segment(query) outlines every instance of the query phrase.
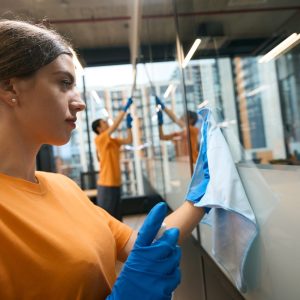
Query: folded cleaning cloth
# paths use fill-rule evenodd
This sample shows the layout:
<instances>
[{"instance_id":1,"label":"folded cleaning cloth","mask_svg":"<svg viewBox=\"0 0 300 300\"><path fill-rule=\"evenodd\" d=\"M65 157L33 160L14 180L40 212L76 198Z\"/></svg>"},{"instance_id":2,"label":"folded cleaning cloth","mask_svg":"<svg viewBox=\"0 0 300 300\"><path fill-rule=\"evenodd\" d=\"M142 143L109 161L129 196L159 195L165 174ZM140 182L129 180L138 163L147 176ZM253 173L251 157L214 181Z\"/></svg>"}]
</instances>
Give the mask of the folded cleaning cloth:
<instances>
[{"instance_id":1,"label":"folded cleaning cloth","mask_svg":"<svg viewBox=\"0 0 300 300\"><path fill-rule=\"evenodd\" d=\"M193 176L187 192L186 199L195 203L194 206L204 207L208 213L205 217L205 222L211 226L212 230L212 247L211 251L217 262L222 265L234 281L238 289L242 292L247 292L247 285L245 280L244 267L246 258L250 248L258 232L255 216L249 202L225 139L214 119L212 113L209 109L205 108L198 112L199 116L202 120L201 139L200 149Z\"/></svg>"}]
</instances>

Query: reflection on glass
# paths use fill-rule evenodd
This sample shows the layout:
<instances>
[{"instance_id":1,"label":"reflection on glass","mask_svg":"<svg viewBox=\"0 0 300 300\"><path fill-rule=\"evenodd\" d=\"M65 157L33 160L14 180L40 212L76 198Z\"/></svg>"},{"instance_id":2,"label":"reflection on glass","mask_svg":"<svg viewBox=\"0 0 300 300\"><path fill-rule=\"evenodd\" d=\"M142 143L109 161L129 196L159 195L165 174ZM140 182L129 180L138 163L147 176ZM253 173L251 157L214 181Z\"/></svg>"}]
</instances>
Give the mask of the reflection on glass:
<instances>
[{"instance_id":1,"label":"reflection on glass","mask_svg":"<svg viewBox=\"0 0 300 300\"><path fill-rule=\"evenodd\" d=\"M188 110L196 111L207 102L215 110L220 127L233 131L234 138L239 139L244 150L236 154L235 161L251 160L257 163L272 163L297 164L300 159L300 105L298 100L300 79L297 70L299 66L299 47L297 47L275 60L263 64L259 64L260 57L242 57L192 60L185 68L186 95ZM179 68L176 62L165 62L167 63L138 64L137 89L135 95L135 114L138 131L138 138L135 147L128 149L124 148L122 156L122 169L125 195L132 195L138 192L138 186L142 184L135 178L137 171L135 157L141 160L141 167L144 177L150 177L150 182L164 194L163 163L153 166L153 159L161 160L163 151L167 162L182 160L187 163L189 159L187 135L181 134L174 134L174 138L163 143L162 149L159 136L153 91L180 120L184 115L184 110ZM129 93L132 85L128 79L131 71L130 66L119 66L121 76L115 75L116 65L109 71L108 67L94 69L86 71L88 106L88 115L90 120L100 117L108 120L115 117ZM80 183L80 172L87 171L88 160L87 131L84 114L80 114L77 126L68 145L54 148L57 171L63 173ZM179 133L181 129L165 114L163 130L165 134ZM126 130L125 122L115 134L122 136ZM98 170L97 156L93 149L93 161L95 170ZM94 78L105 78L105 85L100 81ZM168 175L169 171L165 162L164 172ZM195 126L200 129L202 122L198 121ZM145 66L148 70L148 77L145 71ZM107 80L110 75L111 81Z\"/></svg>"},{"instance_id":2,"label":"reflection on glass","mask_svg":"<svg viewBox=\"0 0 300 300\"><path fill-rule=\"evenodd\" d=\"M299 47L277 59L264 64L259 63L260 57L244 57L192 60L185 69L186 93L188 109L195 110L199 109L204 103L213 108L222 127L231 127L244 149L243 153L240 153L238 161L247 160L265 164L272 163L297 164L300 157L300 129L299 105L297 100L299 93L299 77L296 71L299 66Z\"/></svg>"}]
</instances>

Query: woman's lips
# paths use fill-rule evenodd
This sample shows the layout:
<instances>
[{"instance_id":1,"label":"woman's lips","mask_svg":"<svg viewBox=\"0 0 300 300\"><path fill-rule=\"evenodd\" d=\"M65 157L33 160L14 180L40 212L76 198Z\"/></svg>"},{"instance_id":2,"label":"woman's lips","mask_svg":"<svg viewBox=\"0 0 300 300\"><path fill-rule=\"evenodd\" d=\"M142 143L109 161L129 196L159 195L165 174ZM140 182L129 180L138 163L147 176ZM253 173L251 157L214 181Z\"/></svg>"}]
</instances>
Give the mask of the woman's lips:
<instances>
[{"instance_id":1,"label":"woman's lips","mask_svg":"<svg viewBox=\"0 0 300 300\"><path fill-rule=\"evenodd\" d=\"M70 119L67 119L66 121L72 128L76 128L76 123L75 125L76 121L76 118L72 119L74 118Z\"/></svg>"}]
</instances>

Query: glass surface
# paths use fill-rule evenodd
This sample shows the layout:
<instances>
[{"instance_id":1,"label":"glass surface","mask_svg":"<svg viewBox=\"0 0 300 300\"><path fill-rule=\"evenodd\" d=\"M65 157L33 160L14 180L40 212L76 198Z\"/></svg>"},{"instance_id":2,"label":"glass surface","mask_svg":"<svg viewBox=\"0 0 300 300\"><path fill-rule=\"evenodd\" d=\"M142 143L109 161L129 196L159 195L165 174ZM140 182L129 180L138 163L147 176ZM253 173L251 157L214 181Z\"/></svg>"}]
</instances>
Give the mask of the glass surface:
<instances>
[{"instance_id":1,"label":"glass surface","mask_svg":"<svg viewBox=\"0 0 300 300\"><path fill-rule=\"evenodd\" d=\"M290 7L300 3L293 1L270 1L202 1L177 1L179 34L184 59L196 38L202 39L200 45L184 69L184 77L187 103L188 107L199 109L206 104L211 110L226 139L251 206L254 211L259 231L259 236L250 251L246 267L246 274L250 289L242 296L252 300L281 299L286 298L295 300L299 298L299 291L297 279L300 275L299 268L300 255L297 231L299 227L298 203L300 144L299 127L300 51L299 40L269 61L263 62L264 56L292 34L298 32L300 23L299 12ZM213 258L211 250L213 233L209 226L201 224L201 244ZM220 265L221 270L232 280L229 273Z\"/></svg>"},{"instance_id":2,"label":"glass surface","mask_svg":"<svg viewBox=\"0 0 300 300\"><path fill-rule=\"evenodd\" d=\"M137 85L134 94L134 105L131 110L133 117L134 144L122 148L121 163L123 188L123 196L160 194L174 210L182 204L191 178L192 142L186 111L197 111L206 104L212 109L214 116L226 139L251 206L254 211L260 235L249 253L246 273L250 288L243 296L250 300L264 300L299 299L298 285L300 253L297 239L299 212L298 204L300 148L300 80L299 76L300 60L300 47L298 43L267 63L262 61L263 56L300 28L298 11L287 6L298 4L292 1L285 2L281 1L188 1L176 1L178 14L178 35L172 14L173 10L172 2L165 2L160 12L152 2L145 2L144 9L148 16L160 14L160 18L142 18L140 60L137 67ZM98 164L90 124L95 118L113 119L131 94L133 80L132 67L127 65L86 69L85 75L86 85L87 114L81 113L77 126L68 145L55 148L57 170L80 182L80 173L90 171L89 143L92 150L92 163L94 170L98 172ZM160 140L155 96L159 97L184 126L180 126L164 112L163 133L172 138ZM201 244L211 256L212 231L207 225L200 224ZM181 64L197 38L201 38L201 43L189 62L182 69ZM126 128L124 121L114 136L124 136ZM198 121L193 125L200 131L202 124ZM220 266L221 270L232 280L229 274ZM201 143L200 133L197 144ZM171 83L170 93L166 93Z\"/></svg>"}]
</instances>

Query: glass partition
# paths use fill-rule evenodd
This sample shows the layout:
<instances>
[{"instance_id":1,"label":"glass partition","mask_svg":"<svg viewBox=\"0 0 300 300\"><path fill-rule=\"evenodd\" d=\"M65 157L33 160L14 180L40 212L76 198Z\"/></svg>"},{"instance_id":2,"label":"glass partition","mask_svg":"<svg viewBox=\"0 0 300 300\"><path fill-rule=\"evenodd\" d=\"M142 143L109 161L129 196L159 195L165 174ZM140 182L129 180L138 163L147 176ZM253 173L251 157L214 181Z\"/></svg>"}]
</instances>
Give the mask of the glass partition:
<instances>
[{"instance_id":1,"label":"glass partition","mask_svg":"<svg viewBox=\"0 0 300 300\"><path fill-rule=\"evenodd\" d=\"M121 163L123 188L123 196L149 195L153 193L161 194L173 211L183 203L194 163L193 150L197 151L201 142L201 121L192 122L188 116L190 112L198 112L203 106L211 108L217 125L225 136L230 152L255 215L259 231L259 235L249 254L247 272L250 288L243 296L249 300L281 299L298 299L297 280L299 276L298 210L300 146L300 85L299 70L300 66L299 25L300 15L297 1L259 1L190 1L169 0L159 7L152 1L144 2L141 28L140 57L137 67L137 85L133 95L134 103L131 112L134 117L133 130L134 144L122 147ZM79 87L87 103L87 113L81 113L77 126L68 145L54 148L57 171L66 174L83 186L82 173L98 174L99 166L98 159L93 142L94 137L90 127L92 119L103 118L111 122L132 92L132 67L127 65L85 69L85 77L79 77ZM212 232L210 227L201 222L199 243L211 256ZM161 108L156 102L157 96L170 112L163 111L163 124L160 132L157 113ZM126 129L124 121L114 135L123 137ZM186 59L193 44L197 39L199 44L189 60ZM220 269L233 281L229 273L219 264ZM293 42L287 46L287 40Z\"/></svg>"},{"instance_id":2,"label":"glass partition","mask_svg":"<svg viewBox=\"0 0 300 300\"><path fill-rule=\"evenodd\" d=\"M296 2L272 1L219 1L203 2L187 1L176 1L179 33L184 59L196 39L202 39L191 60L183 68L187 106L196 109L206 106L212 110L217 125L225 136L250 204L254 212L259 232L258 237L250 251L245 270L250 289L242 295L247 299L257 300L289 298L294 300L299 297L297 280L293 280L299 277L299 247L297 231L299 215L294 208L298 206L299 156L299 90L300 86L299 75L300 64L299 57L299 11L291 6ZM213 233L208 225L201 223L201 245L218 264L211 250ZM219 263L220 268L234 284L230 273ZM285 278L282 274L287 272L294 275Z\"/></svg>"},{"instance_id":3,"label":"glass partition","mask_svg":"<svg viewBox=\"0 0 300 300\"><path fill-rule=\"evenodd\" d=\"M140 58L141 61L138 66L138 80L144 80L145 84L145 91L144 93L149 117L148 120L151 125L151 130L149 130L149 139L152 143L148 150L148 155L144 158L143 171L144 176L149 180L150 185L164 197L167 201L169 206L174 209L178 200L183 203L188 181L191 175L190 168L189 142L185 128L185 106L181 75L178 60L176 41L176 26L173 13L173 1L166 1L162 7L160 4L160 11L157 11L157 6L152 1L143 3L144 17L142 21ZM160 109L164 123L159 127L157 114ZM162 101L166 108L164 111L156 102L156 96ZM158 18L152 17L156 15L160 16ZM193 100L190 105L194 105Z\"/></svg>"}]
</instances>

